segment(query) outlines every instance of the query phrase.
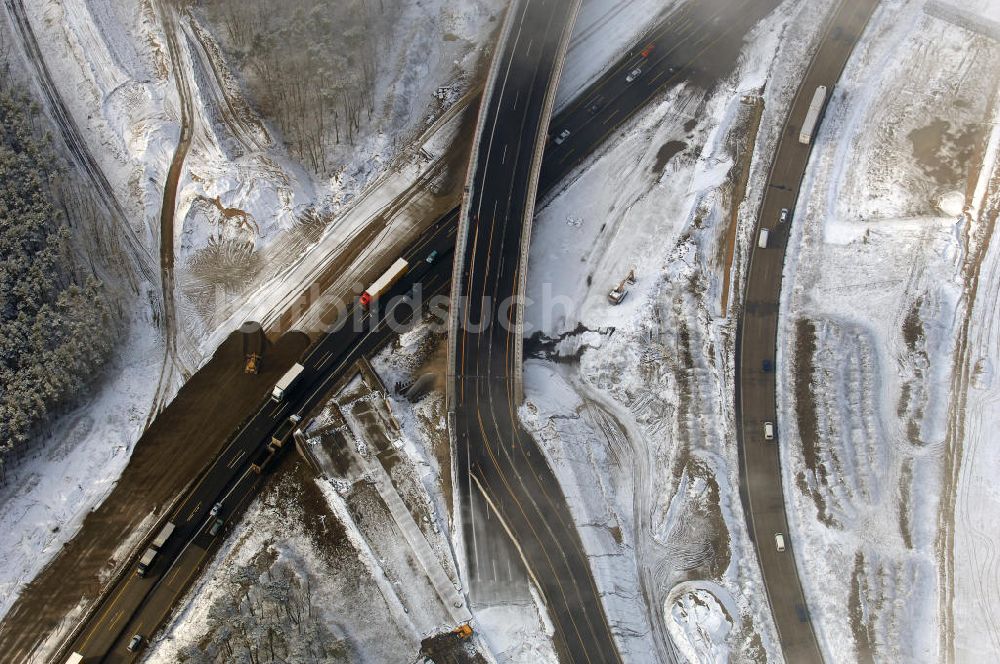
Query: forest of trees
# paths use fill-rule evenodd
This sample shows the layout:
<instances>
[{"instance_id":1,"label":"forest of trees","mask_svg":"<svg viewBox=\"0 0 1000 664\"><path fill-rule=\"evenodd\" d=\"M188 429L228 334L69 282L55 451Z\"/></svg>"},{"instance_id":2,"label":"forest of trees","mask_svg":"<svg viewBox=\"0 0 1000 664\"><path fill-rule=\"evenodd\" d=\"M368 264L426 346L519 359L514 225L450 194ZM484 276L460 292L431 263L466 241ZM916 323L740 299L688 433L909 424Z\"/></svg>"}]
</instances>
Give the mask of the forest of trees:
<instances>
[{"instance_id":1,"label":"forest of trees","mask_svg":"<svg viewBox=\"0 0 1000 664\"><path fill-rule=\"evenodd\" d=\"M0 88L0 481L4 480L9 462L24 453L31 438L39 433L50 419L72 404L106 361L115 340L112 307L101 283L80 268L70 246L70 233L55 190L62 175L36 105L6 82Z\"/></svg>"},{"instance_id":2,"label":"forest of trees","mask_svg":"<svg viewBox=\"0 0 1000 664\"><path fill-rule=\"evenodd\" d=\"M349 643L332 635L314 610L314 600L308 578L301 579L290 566L280 563L271 566L262 574L254 563L233 568L227 581L228 588L216 598L210 608L207 623L208 633L198 645L186 647L179 654L179 661L189 664L261 664L273 662L292 664L351 662Z\"/></svg>"},{"instance_id":3,"label":"forest of trees","mask_svg":"<svg viewBox=\"0 0 1000 664\"><path fill-rule=\"evenodd\" d=\"M340 166L331 159L337 145L352 146L363 125L371 121L377 105L374 95L377 68L393 65L382 61L401 11L400 0L342 0L332 5L314 0L287 0L277 3L266 0L212 0L203 6L212 24L223 28L225 52L248 86L251 98L262 116L275 122L292 154L320 175L329 175Z\"/></svg>"}]
</instances>

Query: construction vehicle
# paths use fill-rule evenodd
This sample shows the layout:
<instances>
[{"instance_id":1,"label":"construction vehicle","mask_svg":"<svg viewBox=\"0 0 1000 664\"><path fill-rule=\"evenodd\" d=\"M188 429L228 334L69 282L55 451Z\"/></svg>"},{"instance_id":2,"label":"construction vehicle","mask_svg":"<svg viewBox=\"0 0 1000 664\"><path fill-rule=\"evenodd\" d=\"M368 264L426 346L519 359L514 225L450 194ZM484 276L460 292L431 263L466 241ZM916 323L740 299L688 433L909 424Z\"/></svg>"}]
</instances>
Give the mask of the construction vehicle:
<instances>
[{"instance_id":1,"label":"construction vehicle","mask_svg":"<svg viewBox=\"0 0 1000 664\"><path fill-rule=\"evenodd\" d=\"M244 372L247 374L257 375L259 371L260 356L255 353L251 353L246 356L245 361Z\"/></svg>"},{"instance_id":2,"label":"construction vehicle","mask_svg":"<svg viewBox=\"0 0 1000 664\"><path fill-rule=\"evenodd\" d=\"M360 297L360 305L365 308L368 308L373 300L377 299L396 283L409 269L409 264L405 259L399 258L394 262L392 266L365 290Z\"/></svg>"},{"instance_id":3,"label":"construction vehicle","mask_svg":"<svg viewBox=\"0 0 1000 664\"><path fill-rule=\"evenodd\" d=\"M611 304L616 305L621 303L625 298L628 293L626 286L626 284L634 285L636 281L633 268L623 280L614 288L608 293L608 299Z\"/></svg>"},{"instance_id":4,"label":"construction vehicle","mask_svg":"<svg viewBox=\"0 0 1000 664\"><path fill-rule=\"evenodd\" d=\"M466 640L470 638L473 634L473 630L470 624L466 623L454 628L451 633L455 635L462 640Z\"/></svg>"},{"instance_id":5,"label":"construction vehicle","mask_svg":"<svg viewBox=\"0 0 1000 664\"><path fill-rule=\"evenodd\" d=\"M292 437L296 425L301 421L301 417L297 415L291 415L287 420L278 427L272 435L271 443L268 445L268 449L274 450L281 449Z\"/></svg>"},{"instance_id":6,"label":"construction vehicle","mask_svg":"<svg viewBox=\"0 0 1000 664\"><path fill-rule=\"evenodd\" d=\"M822 111L826 100L827 87L821 85L817 87L809 107L799 135L799 142L803 144L809 144L812 139Z\"/></svg>"},{"instance_id":7,"label":"construction vehicle","mask_svg":"<svg viewBox=\"0 0 1000 664\"><path fill-rule=\"evenodd\" d=\"M280 402L299 379L304 370L303 364L295 363L279 380L272 391L271 399L276 402Z\"/></svg>"},{"instance_id":8,"label":"construction vehicle","mask_svg":"<svg viewBox=\"0 0 1000 664\"><path fill-rule=\"evenodd\" d=\"M274 448L269 445L260 450L251 463L251 470L260 476L274 457L275 448Z\"/></svg>"},{"instance_id":9,"label":"construction vehicle","mask_svg":"<svg viewBox=\"0 0 1000 664\"><path fill-rule=\"evenodd\" d=\"M262 327L259 322L251 321L247 321L240 328L240 334L242 341L242 346L244 361L244 373L256 375L260 369L260 361L267 341Z\"/></svg>"}]
</instances>

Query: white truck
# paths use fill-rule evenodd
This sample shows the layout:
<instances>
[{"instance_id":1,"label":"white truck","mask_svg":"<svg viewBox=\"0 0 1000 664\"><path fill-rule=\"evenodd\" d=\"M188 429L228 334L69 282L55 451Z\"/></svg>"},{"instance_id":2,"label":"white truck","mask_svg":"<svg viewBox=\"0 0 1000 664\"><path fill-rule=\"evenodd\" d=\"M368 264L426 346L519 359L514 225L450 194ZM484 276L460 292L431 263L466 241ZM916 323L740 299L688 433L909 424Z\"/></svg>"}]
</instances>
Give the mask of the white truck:
<instances>
[{"instance_id":1,"label":"white truck","mask_svg":"<svg viewBox=\"0 0 1000 664\"><path fill-rule=\"evenodd\" d=\"M281 377L272 390L271 399L276 402L280 402L299 379L304 370L303 364L296 363Z\"/></svg>"},{"instance_id":2,"label":"white truck","mask_svg":"<svg viewBox=\"0 0 1000 664\"><path fill-rule=\"evenodd\" d=\"M175 529L175 525L171 522L167 522L160 531L143 554L136 568L136 574L141 577L144 576L152 565L158 553Z\"/></svg>"},{"instance_id":3,"label":"white truck","mask_svg":"<svg viewBox=\"0 0 1000 664\"><path fill-rule=\"evenodd\" d=\"M83 664L83 657L81 654L74 652L69 657L64 664Z\"/></svg>"},{"instance_id":4,"label":"white truck","mask_svg":"<svg viewBox=\"0 0 1000 664\"><path fill-rule=\"evenodd\" d=\"M799 137L800 144L809 144L813 136L821 113L826 100L827 87L820 85L815 91L800 132Z\"/></svg>"},{"instance_id":5,"label":"white truck","mask_svg":"<svg viewBox=\"0 0 1000 664\"><path fill-rule=\"evenodd\" d=\"M757 246L762 249L766 249L768 247L769 235L769 228L762 228L759 233Z\"/></svg>"},{"instance_id":6,"label":"white truck","mask_svg":"<svg viewBox=\"0 0 1000 664\"><path fill-rule=\"evenodd\" d=\"M150 545L157 550L161 549L175 529L175 525L171 522L167 522Z\"/></svg>"},{"instance_id":7,"label":"white truck","mask_svg":"<svg viewBox=\"0 0 1000 664\"><path fill-rule=\"evenodd\" d=\"M392 266L367 288L361 296L359 301L362 307L367 308L373 300L379 297L399 280L409 270L409 264L405 259L399 258L394 262Z\"/></svg>"}]
</instances>

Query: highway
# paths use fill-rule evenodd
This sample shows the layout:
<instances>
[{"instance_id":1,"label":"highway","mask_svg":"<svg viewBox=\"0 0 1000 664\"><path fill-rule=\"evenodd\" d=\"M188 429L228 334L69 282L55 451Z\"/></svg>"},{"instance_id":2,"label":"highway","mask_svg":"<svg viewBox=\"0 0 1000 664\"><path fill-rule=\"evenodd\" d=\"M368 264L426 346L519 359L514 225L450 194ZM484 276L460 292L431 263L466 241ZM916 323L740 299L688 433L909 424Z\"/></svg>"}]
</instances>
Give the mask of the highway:
<instances>
[{"instance_id":1,"label":"highway","mask_svg":"<svg viewBox=\"0 0 1000 664\"><path fill-rule=\"evenodd\" d=\"M279 403L268 401L245 423L169 518L177 527L146 577L128 573L116 586L110 589L69 650L83 654L88 661L129 662L139 655L126 652L125 647L133 634L151 637L207 559L218 539L208 536L209 512L218 501L224 503L218 515L228 522L254 493L259 476L250 469L252 459L269 441L273 432L293 414L303 415L316 406L349 365L384 344L396 331L388 323L390 319L406 321L414 309L404 296L419 285L423 299L446 292L450 284L451 255L456 227L454 215L445 215L403 255L412 263L406 275L366 312L355 304L347 314L348 323L329 333L312 346L302 361L306 371L287 399ZM436 251L433 263L425 260ZM352 323L356 316L361 326Z\"/></svg>"},{"instance_id":2,"label":"highway","mask_svg":"<svg viewBox=\"0 0 1000 664\"><path fill-rule=\"evenodd\" d=\"M796 664L823 661L803 594L795 559L795 533L790 533L786 519L779 452L783 443L764 439L763 422L777 422L775 370L764 371L764 361L773 362L776 348L782 273L789 226L794 220L778 222L782 207L793 212L812 146L799 143L799 132L815 89L824 84L831 93L878 0L844 0L826 27L819 46L800 85L782 129L780 143L774 155L760 210L737 335L736 388L737 420L740 439L741 493L785 660ZM767 249L755 246L761 228L771 229ZM775 534L784 534L785 551L776 551Z\"/></svg>"},{"instance_id":3,"label":"highway","mask_svg":"<svg viewBox=\"0 0 1000 664\"><path fill-rule=\"evenodd\" d=\"M544 3L521 2L514 5L520 30L499 55L501 75L480 114L481 132L462 215L468 227L457 254L453 301L461 304L450 339L454 373L449 402L452 411L457 482L469 586L497 582L497 529L489 515L497 513L512 536L546 602L555 630L555 644L563 662L612 662L621 661L580 539L559 484L532 437L522 429L517 416L521 337L512 303L522 289L533 203L535 148L547 128L540 122L549 79L538 72L552 72L546 50L532 51L534 43L554 44L551 15L546 15ZM776 2L751 2L736 6L719 0L695 8L687 7L672 15L553 122L538 183L542 194L560 181L576 163L667 85L687 79L709 88L731 70L741 46L741 35L775 6ZM643 71L629 82L628 74L638 67Z\"/></svg>"},{"instance_id":4,"label":"highway","mask_svg":"<svg viewBox=\"0 0 1000 664\"><path fill-rule=\"evenodd\" d=\"M545 600L555 630L554 643L562 660L576 662L617 662L621 660L571 514L555 478L530 436L521 430L516 413L514 352L521 344L512 301L519 292L521 246L530 227L540 156L538 147L545 142L546 123L563 53L577 8L542 0L517 0L507 9L514 26L493 64L498 75L484 93L475 152L462 211L465 233L458 239L463 255L457 255L449 354L455 369L448 402L452 411L458 491L468 582L473 587L495 574L493 546L488 544L498 528L485 520L491 509L481 507L483 497L509 530Z\"/></svg>"},{"instance_id":5,"label":"highway","mask_svg":"<svg viewBox=\"0 0 1000 664\"><path fill-rule=\"evenodd\" d=\"M236 516L257 485L257 475L248 471L250 461L288 414L305 411L358 357L377 348L393 333L383 325L377 333L356 334L349 328L331 333L315 344L303 361L307 369L293 406L267 403L247 420L177 511L178 528L147 577L128 576L106 593L100 605L73 644L91 658L108 654L107 661L132 661L123 647L134 632L150 636L218 542L204 533L208 512L221 496L226 496L221 514L227 520ZM572 167L659 91L693 77L701 81L719 80L731 70L740 49L726 47L775 6L778 0L754 0L736 5L710 0L695 14L683 8L668 18L553 121L552 127L571 127L571 137L560 146L548 143L539 186L543 194L560 181ZM562 501L559 489L532 439L516 426L511 401L502 402L484 412L504 452L517 450L528 463L523 469L510 467L511 477L518 478L529 470L542 491L531 495ZM453 248L458 209L438 219L431 231L403 255L420 260L435 249L440 257L426 274L413 270L391 292L401 294L420 282L425 296L447 290L449 274L448 256ZM583 570L585 586L576 590L590 597L589 621L599 623L591 629L613 650L613 645L596 594L573 524L564 506L558 514L560 524L572 532L574 562L563 569L574 578ZM476 480L497 499L497 506L515 506L504 494L506 487L498 473L476 475L465 473L466 487ZM564 624L571 617L567 604L573 597L557 590L555 610ZM640 58L646 62L640 85L624 85L624 77ZM549 508L537 502L526 507L542 510L541 531L549 533ZM546 559L546 550L538 548L523 551L529 561ZM505 365L487 351L485 370L503 369ZM507 398L499 379L483 395ZM639 55L642 46L654 40L657 45L649 57ZM599 647L587 656L576 661L602 661ZM513 270L507 270L505 286L491 291L511 290ZM592 112L585 100L602 99L601 107ZM477 393L490 382L471 378ZM473 471L472 456L466 453L465 471ZM500 156L500 166L505 168L514 154ZM602 652L607 661L617 660L617 653ZM470 568L478 571L478 557L470 562ZM515 265L519 257L513 251L508 256ZM524 71L512 68L512 75L523 76ZM480 455L482 463L493 463L489 457ZM505 344L516 341L507 334ZM477 473L487 466L474 466Z\"/></svg>"}]
</instances>

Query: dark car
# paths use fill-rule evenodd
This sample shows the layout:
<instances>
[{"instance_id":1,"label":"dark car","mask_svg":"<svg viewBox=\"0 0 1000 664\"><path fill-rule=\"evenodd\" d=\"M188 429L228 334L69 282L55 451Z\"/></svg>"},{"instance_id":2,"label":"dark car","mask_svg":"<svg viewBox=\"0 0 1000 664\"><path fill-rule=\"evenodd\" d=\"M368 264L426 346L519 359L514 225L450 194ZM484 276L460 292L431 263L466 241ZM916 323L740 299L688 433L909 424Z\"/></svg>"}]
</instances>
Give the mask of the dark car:
<instances>
[{"instance_id":1,"label":"dark car","mask_svg":"<svg viewBox=\"0 0 1000 664\"><path fill-rule=\"evenodd\" d=\"M769 373L773 371L773 364L772 360L768 359L764 359L762 362L762 370Z\"/></svg>"}]
</instances>

